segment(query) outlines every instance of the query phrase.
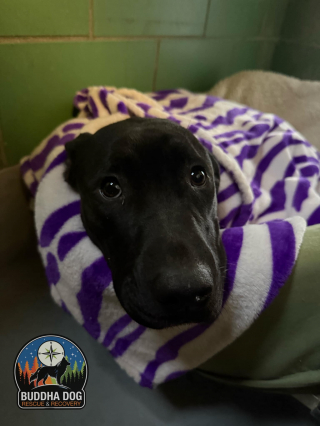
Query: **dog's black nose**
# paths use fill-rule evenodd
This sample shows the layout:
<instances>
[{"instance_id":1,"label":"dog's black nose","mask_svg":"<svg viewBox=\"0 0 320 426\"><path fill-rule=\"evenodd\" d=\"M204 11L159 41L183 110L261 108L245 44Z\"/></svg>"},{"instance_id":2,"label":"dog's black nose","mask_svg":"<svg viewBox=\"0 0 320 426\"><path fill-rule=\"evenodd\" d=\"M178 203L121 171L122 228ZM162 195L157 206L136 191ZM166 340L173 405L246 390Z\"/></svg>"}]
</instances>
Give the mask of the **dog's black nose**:
<instances>
[{"instance_id":1,"label":"dog's black nose","mask_svg":"<svg viewBox=\"0 0 320 426\"><path fill-rule=\"evenodd\" d=\"M175 269L166 269L160 272L154 280L152 292L156 300L160 303L168 307L185 308L192 308L201 307L209 298L213 291L212 276L209 270L204 265L200 265L195 268Z\"/></svg>"}]
</instances>

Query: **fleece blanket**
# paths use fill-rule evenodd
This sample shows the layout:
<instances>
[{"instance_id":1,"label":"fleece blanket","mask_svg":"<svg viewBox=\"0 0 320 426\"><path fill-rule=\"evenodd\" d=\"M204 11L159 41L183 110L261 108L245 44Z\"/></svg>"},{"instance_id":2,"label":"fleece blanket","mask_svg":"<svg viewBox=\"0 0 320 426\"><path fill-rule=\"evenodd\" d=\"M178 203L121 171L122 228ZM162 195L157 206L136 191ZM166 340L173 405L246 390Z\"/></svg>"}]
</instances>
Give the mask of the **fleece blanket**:
<instances>
[{"instance_id":1,"label":"fleece blanket","mask_svg":"<svg viewBox=\"0 0 320 426\"><path fill-rule=\"evenodd\" d=\"M24 180L35 198L35 220L40 252L45 268L52 296L57 303L74 317L90 334L107 348L120 366L142 386L151 387L179 376L200 365L238 338L274 299L292 271L306 226L320 222L319 159L317 151L291 126L276 116L260 112L242 105L207 95L194 94L184 90L167 90L146 95L133 90L110 87L91 87L77 93L73 103L79 110L78 117L61 125L40 144L31 155L21 160L21 169ZM172 120L189 129L207 149L213 152L220 164L221 182L218 197L218 211L223 242L227 256L227 271L223 307L218 318L210 324L192 324L161 330L152 330L139 325L126 314L115 295L110 271L101 253L87 236L80 218L80 197L63 180L65 153L64 145L82 132L95 132L103 126L125 119L131 116L156 117Z\"/></svg>"},{"instance_id":2,"label":"fleece blanket","mask_svg":"<svg viewBox=\"0 0 320 426\"><path fill-rule=\"evenodd\" d=\"M320 131L320 81L315 81L301 80L297 78L268 71L254 70L256 71L242 71L217 83L209 92L210 95L216 96L244 104L264 112L271 112L281 117L290 123L312 144L319 150L320 148L320 141L319 137Z\"/></svg>"}]
</instances>

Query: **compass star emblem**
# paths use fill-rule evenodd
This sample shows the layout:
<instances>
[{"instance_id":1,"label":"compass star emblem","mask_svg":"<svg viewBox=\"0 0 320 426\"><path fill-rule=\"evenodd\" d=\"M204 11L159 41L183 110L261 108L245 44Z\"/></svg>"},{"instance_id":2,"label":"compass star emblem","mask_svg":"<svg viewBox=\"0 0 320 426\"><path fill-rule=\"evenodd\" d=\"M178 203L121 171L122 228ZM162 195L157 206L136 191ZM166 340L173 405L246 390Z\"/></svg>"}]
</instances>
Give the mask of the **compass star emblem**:
<instances>
[{"instance_id":1,"label":"compass star emblem","mask_svg":"<svg viewBox=\"0 0 320 426\"><path fill-rule=\"evenodd\" d=\"M38 357L41 363L47 366L53 366L60 362L64 356L64 349L58 342L54 341L47 341L40 346L38 350Z\"/></svg>"}]
</instances>

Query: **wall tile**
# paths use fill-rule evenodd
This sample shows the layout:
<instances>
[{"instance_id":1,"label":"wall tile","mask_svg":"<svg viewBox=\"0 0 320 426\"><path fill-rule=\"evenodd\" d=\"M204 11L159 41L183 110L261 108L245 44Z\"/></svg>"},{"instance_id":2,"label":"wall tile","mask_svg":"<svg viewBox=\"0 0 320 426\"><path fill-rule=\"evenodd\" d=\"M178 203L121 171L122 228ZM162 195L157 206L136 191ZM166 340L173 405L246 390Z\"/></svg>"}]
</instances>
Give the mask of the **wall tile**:
<instances>
[{"instance_id":1,"label":"wall tile","mask_svg":"<svg viewBox=\"0 0 320 426\"><path fill-rule=\"evenodd\" d=\"M272 63L272 70L278 72L303 79L314 80L320 80L320 49L310 46L305 46L293 43L280 42L276 47Z\"/></svg>"},{"instance_id":2,"label":"wall tile","mask_svg":"<svg viewBox=\"0 0 320 426\"><path fill-rule=\"evenodd\" d=\"M274 43L265 43L252 41L248 42L229 40L204 40L166 40L161 42L159 61L156 85L157 90L176 87L184 87L194 91L205 91L209 89L219 80L240 70L248 69L265 68L269 65L274 47Z\"/></svg>"},{"instance_id":3,"label":"wall tile","mask_svg":"<svg viewBox=\"0 0 320 426\"><path fill-rule=\"evenodd\" d=\"M277 36L280 30L288 0L211 0L207 29L206 33L208 37L231 36Z\"/></svg>"},{"instance_id":4,"label":"wall tile","mask_svg":"<svg viewBox=\"0 0 320 426\"><path fill-rule=\"evenodd\" d=\"M96 36L126 36L130 35L134 36L153 35L202 35L204 30L204 26L207 8L208 0L107 0L94 0L94 32Z\"/></svg>"},{"instance_id":5,"label":"wall tile","mask_svg":"<svg viewBox=\"0 0 320 426\"><path fill-rule=\"evenodd\" d=\"M264 37L279 37L281 33L282 28L286 15L287 8L290 0L265 0L265 12L261 26L260 35Z\"/></svg>"},{"instance_id":6,"label":"wall tile","mask_svg":"<svg viewBox=\"0 0 320 426\"><path fill-rule=\"evenodd\" d=\"M283 25L282 38L293 39L305 42L314 42L320 44L320 4L319 0L291 0L288 7L285 20Z\"/></svg>"},{"instance_id":7,"label":"wall tile","mask_svg":"<svg viewBox=\"0 0 320 426\"><path fill-rule=\"evenodd\" d=\"M122 42L48 43L0 45L1 66L0 71L0 114L4 140L6 144L6 153L9 164L15 164L20 157L28 153L35 146L57 125L71 117L72 103L74 92L89 85L109 85L133 87L143 91L150 91L152 87L153 74L156 51L156 41L124 41Z\"/></svg>"},{"instance_id":8,"label":"wall tile","mask_svg":"<svg viewBox=\"0 0 320 426\"><path fill-rule=\"evenodd\" d=\"M0 36L30 36L53 35L87 35L89 26L89 0L6 0L1 1L0 12Z\"/></svg>"}]
</instances>

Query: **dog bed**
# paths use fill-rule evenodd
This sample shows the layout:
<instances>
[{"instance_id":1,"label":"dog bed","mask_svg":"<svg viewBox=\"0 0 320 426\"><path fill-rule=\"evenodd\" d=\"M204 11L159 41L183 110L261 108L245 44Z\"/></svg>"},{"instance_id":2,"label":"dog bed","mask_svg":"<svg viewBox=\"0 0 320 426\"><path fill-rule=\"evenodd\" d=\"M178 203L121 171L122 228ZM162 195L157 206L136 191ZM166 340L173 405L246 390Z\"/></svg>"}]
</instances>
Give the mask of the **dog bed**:
<instances>
[{"instance_id":1,"label":"dog bed","mask_svg":"<svg viewBox=\"0 0 320 426\"><path fill-rule=\"evenodd\" d=\"M35 217L40 253L44 263L53 298L62 307L73 315L80 324L109 350L121 367L141 385L150 387L181 375L205 362L237 339L271 303L289 276L296 261L306 225L320 223L319 158L316 149L288 124L279 118L232 102L206 95L193 94L184 90L169 90L145 95L133 90L104 87L90 87L79 92L74 101L79 111L78 117L61 125L38 146L31 155L21 160L21 169L24 180L35 198ZM135 323L123 310L114 293L109 269L101 253L87 237L80 218L80 197L63 180L65 153L64 144L83 132L93 133L106 125L125 119L131 116L154 117L172 120L189 129L207 149L211 150L220 164L221 182L218 196L220 225L228 262L223 308L217 320L210 324L187 325L163 330L152 330Z\"/></svg>"}]
</instances>

